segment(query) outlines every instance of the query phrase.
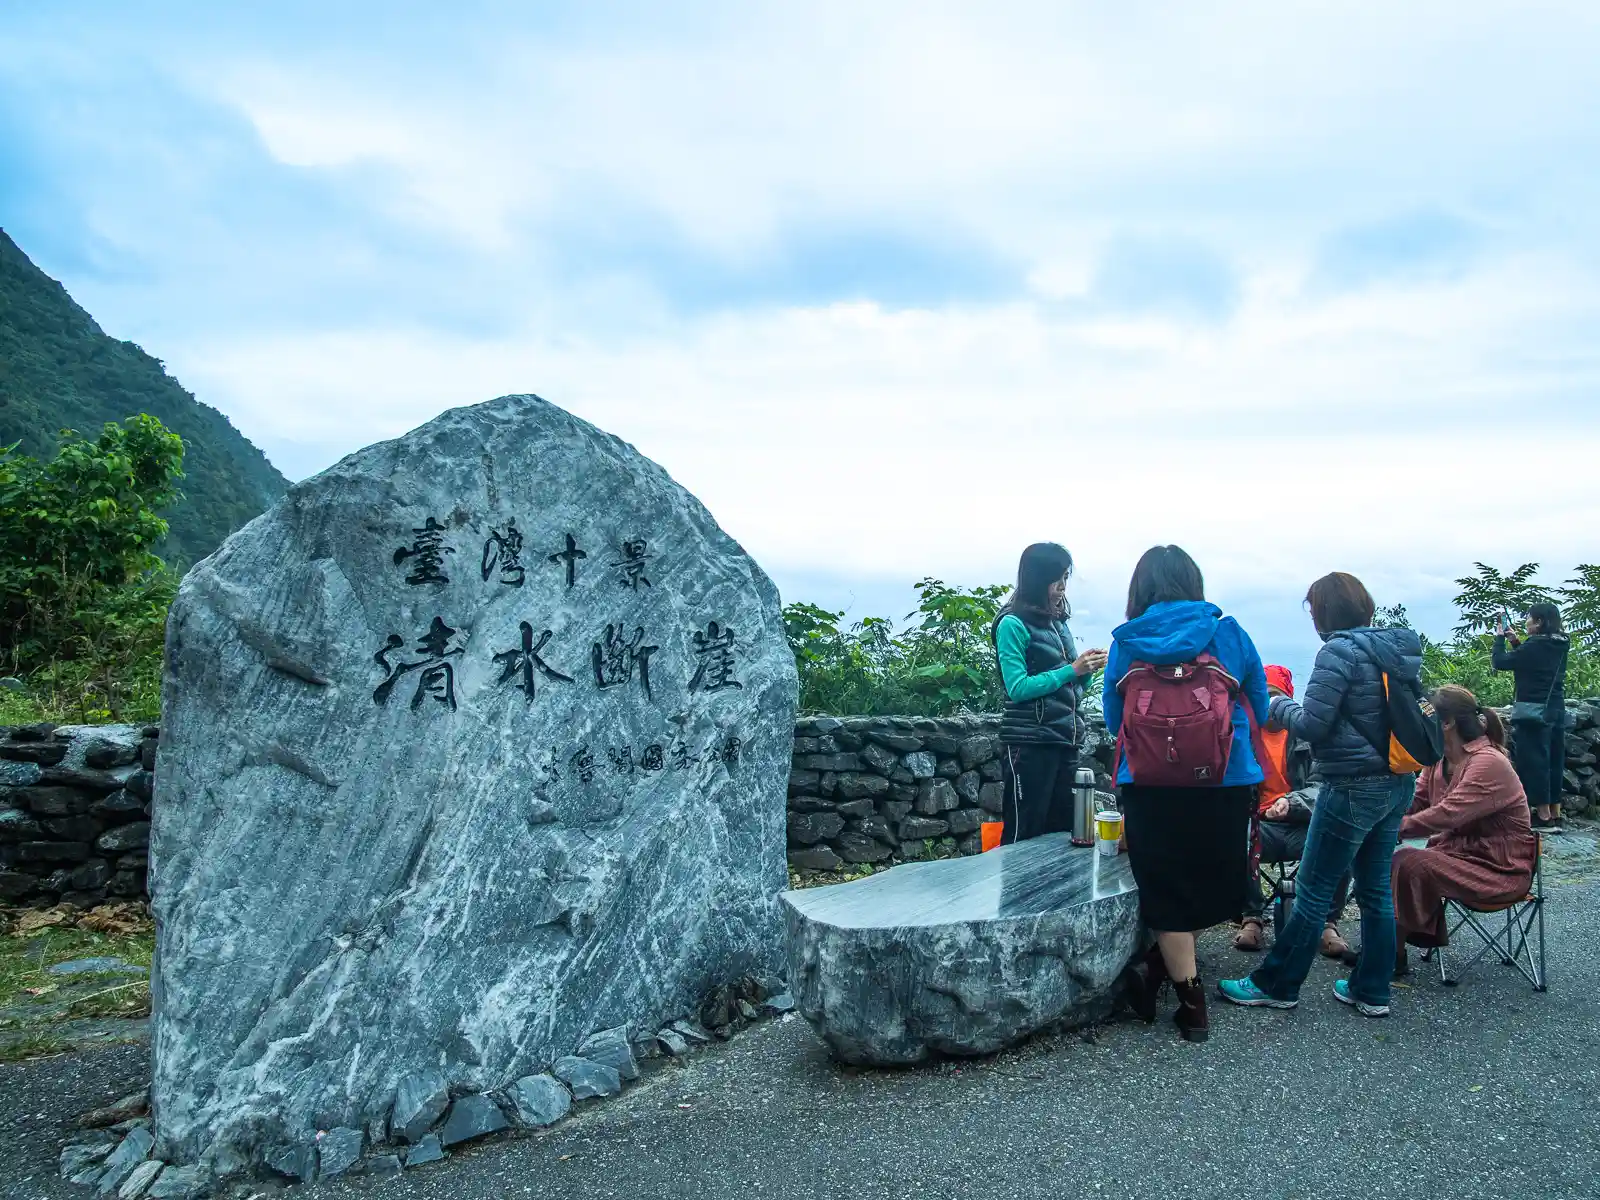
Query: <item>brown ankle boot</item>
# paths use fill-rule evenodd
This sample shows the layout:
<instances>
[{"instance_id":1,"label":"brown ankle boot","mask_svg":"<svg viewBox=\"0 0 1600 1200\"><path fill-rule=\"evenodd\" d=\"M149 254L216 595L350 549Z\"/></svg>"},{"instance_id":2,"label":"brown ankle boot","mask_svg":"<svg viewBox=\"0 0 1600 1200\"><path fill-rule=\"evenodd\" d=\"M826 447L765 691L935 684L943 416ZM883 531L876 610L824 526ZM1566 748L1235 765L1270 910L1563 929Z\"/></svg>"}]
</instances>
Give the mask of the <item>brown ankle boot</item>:
<instances>
[{"instance_id":1,"label":"brown ankle boot","mask_svg":"<svg viewBox=\"0 0 1600 1200\"><path fill-rule=\"evenodd\" d=\"M1203 984L1198 976L1184 982L1174 980L1173 985L1180 1005L1174 1019L1181 1035L1188 1042L1205 1042L1209 1035L1209 1023Z\"/></svg>"},{"instance_id":2,"label":"brown ankle boot","mask_svg":"<svg viewBox=\"0 0 1600 1200\"><path fill-rule=\"evenodd\" d=\"M1153 946L1144 957L1145 972L1142 989L1135 999L1135 1012L1148 1023L1153 1023L1156 1019L1160 995L1169 977L1159 946Z\"/></svg>"}]
</instances>

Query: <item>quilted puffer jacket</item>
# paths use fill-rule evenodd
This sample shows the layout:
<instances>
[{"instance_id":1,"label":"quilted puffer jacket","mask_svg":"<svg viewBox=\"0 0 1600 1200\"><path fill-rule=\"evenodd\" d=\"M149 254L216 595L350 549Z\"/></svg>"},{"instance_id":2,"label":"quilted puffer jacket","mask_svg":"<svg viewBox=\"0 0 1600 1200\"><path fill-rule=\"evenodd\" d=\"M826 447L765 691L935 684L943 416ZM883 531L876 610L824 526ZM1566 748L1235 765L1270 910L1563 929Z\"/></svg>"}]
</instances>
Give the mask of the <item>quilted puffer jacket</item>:
<instances>
[{"instance_id":1,"label":"quilted puffer jacket","mask_svg":"<svg viewBox=\"0 0 1600 1200\"><path fill-rule=\"evenodd\" d=\"M1319 774L1328 780L1389 774L1387 755L1378 748L1387 745L1389 731L1382 675L1386 670L1393 678L1420 680L1421 646L1417 634L1407 628L1360 628L1331 634L1318 654L1300 702L1284 697L1274 698L1268 719L1311 744Z\"/></svg>"}]
</instances>

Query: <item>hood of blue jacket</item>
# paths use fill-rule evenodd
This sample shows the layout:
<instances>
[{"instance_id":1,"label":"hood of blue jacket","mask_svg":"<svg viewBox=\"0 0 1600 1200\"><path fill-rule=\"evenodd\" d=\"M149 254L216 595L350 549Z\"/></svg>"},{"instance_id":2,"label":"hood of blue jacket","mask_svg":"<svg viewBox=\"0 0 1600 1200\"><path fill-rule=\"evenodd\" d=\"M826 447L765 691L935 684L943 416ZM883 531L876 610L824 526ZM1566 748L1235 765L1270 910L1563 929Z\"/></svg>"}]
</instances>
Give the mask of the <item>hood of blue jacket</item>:
<instances>
[{"instance_id":1,"label":"hood of blue jacket","mask_svg":"<svg viewBox=\"0 0 1600 1200\"><path fill-rule=\"evenodd\" d=\"M1331 638L1348 638L1383 670L1391 675L1416 680L1421 678L1422 650L1419 637L1415 631L1403 628L1374 628L1353 629L1334 634Z\"/></svg>"},{"instance_id":2,"label":"hood of blue jacket","mask_svg":"<svg viewBox=\"0 0 1600 1200\"><path fill-rule=\"evenodd\" d=\"M1174 601L1152 605L1144 614L1117 627L1112 634L1131 659L1157 664L1179 663L1191 659L1206 649L1214 640L1222 612L1216 605L1202 601Z\"/></svg>"}]
</instances>

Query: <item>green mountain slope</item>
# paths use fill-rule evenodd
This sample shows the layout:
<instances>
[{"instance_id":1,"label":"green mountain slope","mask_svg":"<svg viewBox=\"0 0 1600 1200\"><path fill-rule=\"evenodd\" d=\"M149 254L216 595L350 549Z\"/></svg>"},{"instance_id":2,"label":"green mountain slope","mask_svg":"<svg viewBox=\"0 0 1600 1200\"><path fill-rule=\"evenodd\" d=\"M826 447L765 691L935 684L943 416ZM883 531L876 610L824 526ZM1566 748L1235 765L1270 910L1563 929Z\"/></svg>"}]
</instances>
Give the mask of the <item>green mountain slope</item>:
<instances>
[{"instance_id":1,"label":"green mountain slope","mask_svg":"<svg viewBox=\"0 0 1600 1200\"><path fill-rule=\"evenodd\" d=\"M108 337L58 283L38 269L5 233L0 229L0 446L20 442L23 452L40 458L53 454L61 428L71 428L88 437L96 436L103 424L143 412L155 416L185 441L183 499L168 513L169 535L160 550L169 563L181 570L213 551L227 535L263 511L287 489L287 481L220 412L198 401L137 345Z\"/></svg>"}]
</instances>

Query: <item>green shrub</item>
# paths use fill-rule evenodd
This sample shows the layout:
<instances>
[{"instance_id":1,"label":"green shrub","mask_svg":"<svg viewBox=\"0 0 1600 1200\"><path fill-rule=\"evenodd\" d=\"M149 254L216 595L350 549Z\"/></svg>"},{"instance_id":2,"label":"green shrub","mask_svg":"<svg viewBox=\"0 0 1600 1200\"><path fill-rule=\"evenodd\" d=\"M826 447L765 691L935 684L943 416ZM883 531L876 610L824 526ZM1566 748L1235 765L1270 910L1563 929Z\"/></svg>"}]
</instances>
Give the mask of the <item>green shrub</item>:
<instances>
[{"instance_id":1,"label":"green shrub","mask_svg":"<svg viewBox=\"0 0 1600 1200\"><path fill-rule=\"evenodd\" d=\"M106 427L92 443L65 432L57 455L46 463L18 453L16 446L0 448L0 674L21 681L0 693L0 715L7 723L43 719L79 721L152 720L158 715L162 647L166 615L177 581L152 550L168 529L158 511L178 498L183 442L152 417L143 415Z\"/></svg>"},{"instance_id":2,"label":"green shrub","mask_svg":"<svg viewBox=\"0 0 1600 1200\"><path fill-rule=\"evenodd\" d=\"M943 715L959 711L997 711L1003 694L989 632L1008 588L994 584L964 590L927 577L916 585L919 604L898 634L891 620L870 616L845 629L841 625L844 615L801 602L784 608L786 632L799 669L801 710L816 713Z\"/></svg>"}]
</instances>

